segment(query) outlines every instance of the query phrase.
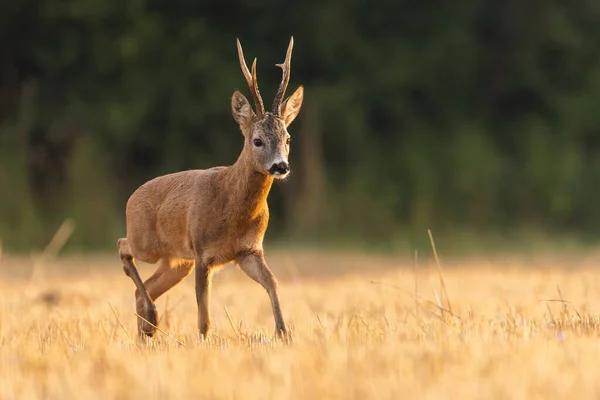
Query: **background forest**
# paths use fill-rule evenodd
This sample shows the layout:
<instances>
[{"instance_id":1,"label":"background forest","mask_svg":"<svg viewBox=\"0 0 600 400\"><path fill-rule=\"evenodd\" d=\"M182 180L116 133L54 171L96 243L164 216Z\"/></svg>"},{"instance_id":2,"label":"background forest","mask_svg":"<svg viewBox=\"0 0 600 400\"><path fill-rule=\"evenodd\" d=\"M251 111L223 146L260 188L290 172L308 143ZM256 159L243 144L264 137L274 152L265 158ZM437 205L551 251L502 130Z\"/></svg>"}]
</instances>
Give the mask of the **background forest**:
<instances>
[{"instance_id":1,"label":"background forest","mask_svg":"<svg viewBox=\"0 0 600 400\"><path fill-rule=\"evenodd\" d=\"M193 2L189 1L19 0L0 3L0 236L6 248L15 251L43 247L64 220L71 217L76 226L67 248L84 251L115 250L116 239L124 234L124 207L128 196L143 182L163 173L234 163L242 147L242 136L230 113L230 97L235 87L250 96L237 60L235 40L239 36L248 61L257 56L260 87L265 102L270 105L281 76L274 64L282 62L291 34L295 42L289 93L302 83L305 88L305 102L299 117L290 127L292 177L287 183L274 186L270 197L271 221L266 241L356 243L383 248L409 249L416 241L427 241L427 228L437 235L477 245L490 238L501 243L523 244L529 239L565 235L588 240L598 239L600 212L598 202L600 175L600 3L596 0L464 1L306 1L302 2L266 1Z\"/></svg>"}]
</instances>

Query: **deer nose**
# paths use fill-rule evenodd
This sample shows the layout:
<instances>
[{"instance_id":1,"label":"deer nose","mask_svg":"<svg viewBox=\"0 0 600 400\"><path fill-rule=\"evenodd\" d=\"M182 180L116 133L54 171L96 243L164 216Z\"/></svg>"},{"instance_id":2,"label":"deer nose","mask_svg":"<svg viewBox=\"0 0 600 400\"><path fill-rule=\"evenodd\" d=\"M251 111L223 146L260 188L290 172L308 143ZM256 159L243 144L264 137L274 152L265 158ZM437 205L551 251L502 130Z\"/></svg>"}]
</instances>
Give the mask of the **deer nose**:
<instances>
[{"instance_id":1,"label":"deer nose","mask_svg":"<svg viewBox=\"0 0 600 400\"><path fill-rule=\"evenodd\" d=\"M284 174L288 172L289 172L290 168L288 163L286 162L281 162L277 163L274 163L271 167L269 171L272 174L276 173Z\"/></svg>"}]
</instances>

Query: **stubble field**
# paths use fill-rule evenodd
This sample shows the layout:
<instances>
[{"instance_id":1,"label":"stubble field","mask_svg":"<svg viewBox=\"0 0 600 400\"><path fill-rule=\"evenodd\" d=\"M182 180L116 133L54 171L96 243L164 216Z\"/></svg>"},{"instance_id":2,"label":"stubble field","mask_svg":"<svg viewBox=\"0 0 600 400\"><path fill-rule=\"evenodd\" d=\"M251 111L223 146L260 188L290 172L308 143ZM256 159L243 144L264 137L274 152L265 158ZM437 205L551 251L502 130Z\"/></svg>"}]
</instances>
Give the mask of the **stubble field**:
<instances>
[{"instance_id":1,"label":"stubble field","mask_svg":"<svg viewBox=\"0 0 600 400\"><path fill-rule=\"evenodd\" d=\"M596 268L599 254L477 257L441 260L445 292L433 257L421 257L416 268L412 258L376 257L358 254L299 251L267 251L267 261L279 280L284 318L293 331L293 343L286 345L272 339L274 324L267 293L231 264L215 275L212 298L213 334L207 342L199 341L196 328L196 309L192 275L157 301L161 330L152 340L137 339L132 282L123 273L117 255L102 257L68 257L48 261L33 268L31 259L4 257L0 263L0 399L301 399L449 399L592 399L600 396L597 364L600 357L600 270ZM138 264L144 280L153 272L153 266Z\"/></svg>"}]
</instances>

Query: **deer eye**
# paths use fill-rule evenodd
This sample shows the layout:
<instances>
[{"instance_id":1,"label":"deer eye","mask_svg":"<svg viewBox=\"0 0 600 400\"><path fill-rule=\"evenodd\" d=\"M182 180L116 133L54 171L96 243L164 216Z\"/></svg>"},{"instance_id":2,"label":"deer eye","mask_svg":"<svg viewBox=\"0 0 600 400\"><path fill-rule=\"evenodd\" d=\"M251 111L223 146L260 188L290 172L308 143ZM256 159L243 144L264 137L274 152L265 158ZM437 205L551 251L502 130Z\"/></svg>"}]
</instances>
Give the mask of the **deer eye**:
<instances>
[{"instance_id":1,"label":"deer eye","mask_svg":"<svg viewBox=\"0 0 600 400\"><path fill-rule=\"evenodd\" d=\"M256 147L260 147L263 146L263 141L260 139L255 139L254 138L253 143Z\"/></svg>"},{"instance_id":2,"label":"deer eye","mask_svg":"<svg viewBox=\"0 0 600 400\"><path fill-rule=\"evenodd\" d=\"M289 136L286 140L286 144L288 144L289 145L291 141L291 139Z\"/></svg>"}]
</instances>

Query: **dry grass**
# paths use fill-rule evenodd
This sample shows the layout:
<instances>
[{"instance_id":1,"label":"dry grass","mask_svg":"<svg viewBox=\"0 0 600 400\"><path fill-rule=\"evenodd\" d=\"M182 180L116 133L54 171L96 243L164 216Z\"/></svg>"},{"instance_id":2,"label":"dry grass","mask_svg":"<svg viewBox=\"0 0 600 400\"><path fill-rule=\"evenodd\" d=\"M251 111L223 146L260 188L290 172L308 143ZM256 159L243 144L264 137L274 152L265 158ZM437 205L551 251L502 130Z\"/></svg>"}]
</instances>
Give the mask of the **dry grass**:
<instances>
[{"instance_id":1,"label":"dry grass","mask_svg":"<svg viewBox=\"0 0 600 400\"><path fill-rule=\"evenodd\" d=\"M287 346L271 339L274 325L266 292L230 265L215 277L212 309L215 332L208 342L198 341L193 278L183 282L158 301L162 329L171 336L160 333L152 340L137 340L132 284L123 273L115 255L107 258L69 258L51 262L31 280L31 261L4 256L0 265L0 399L187 399L194 398L227 399L388 399L407 398L506 399L599 398L600 390L596 367L600 354L600 271L594 270L594 255L575 257L546 256L527 259L505 256L489 259L442 260L443 276L450 304L445 303L434 259L421 260L416 274L412 259L373 258L357 255L302 253L287 254L270 252L267 259L279 278L284 315L294 334L294 342ZM152 266L141 265L142 276L150 275Z\"/></svg>"}]
</instances>

